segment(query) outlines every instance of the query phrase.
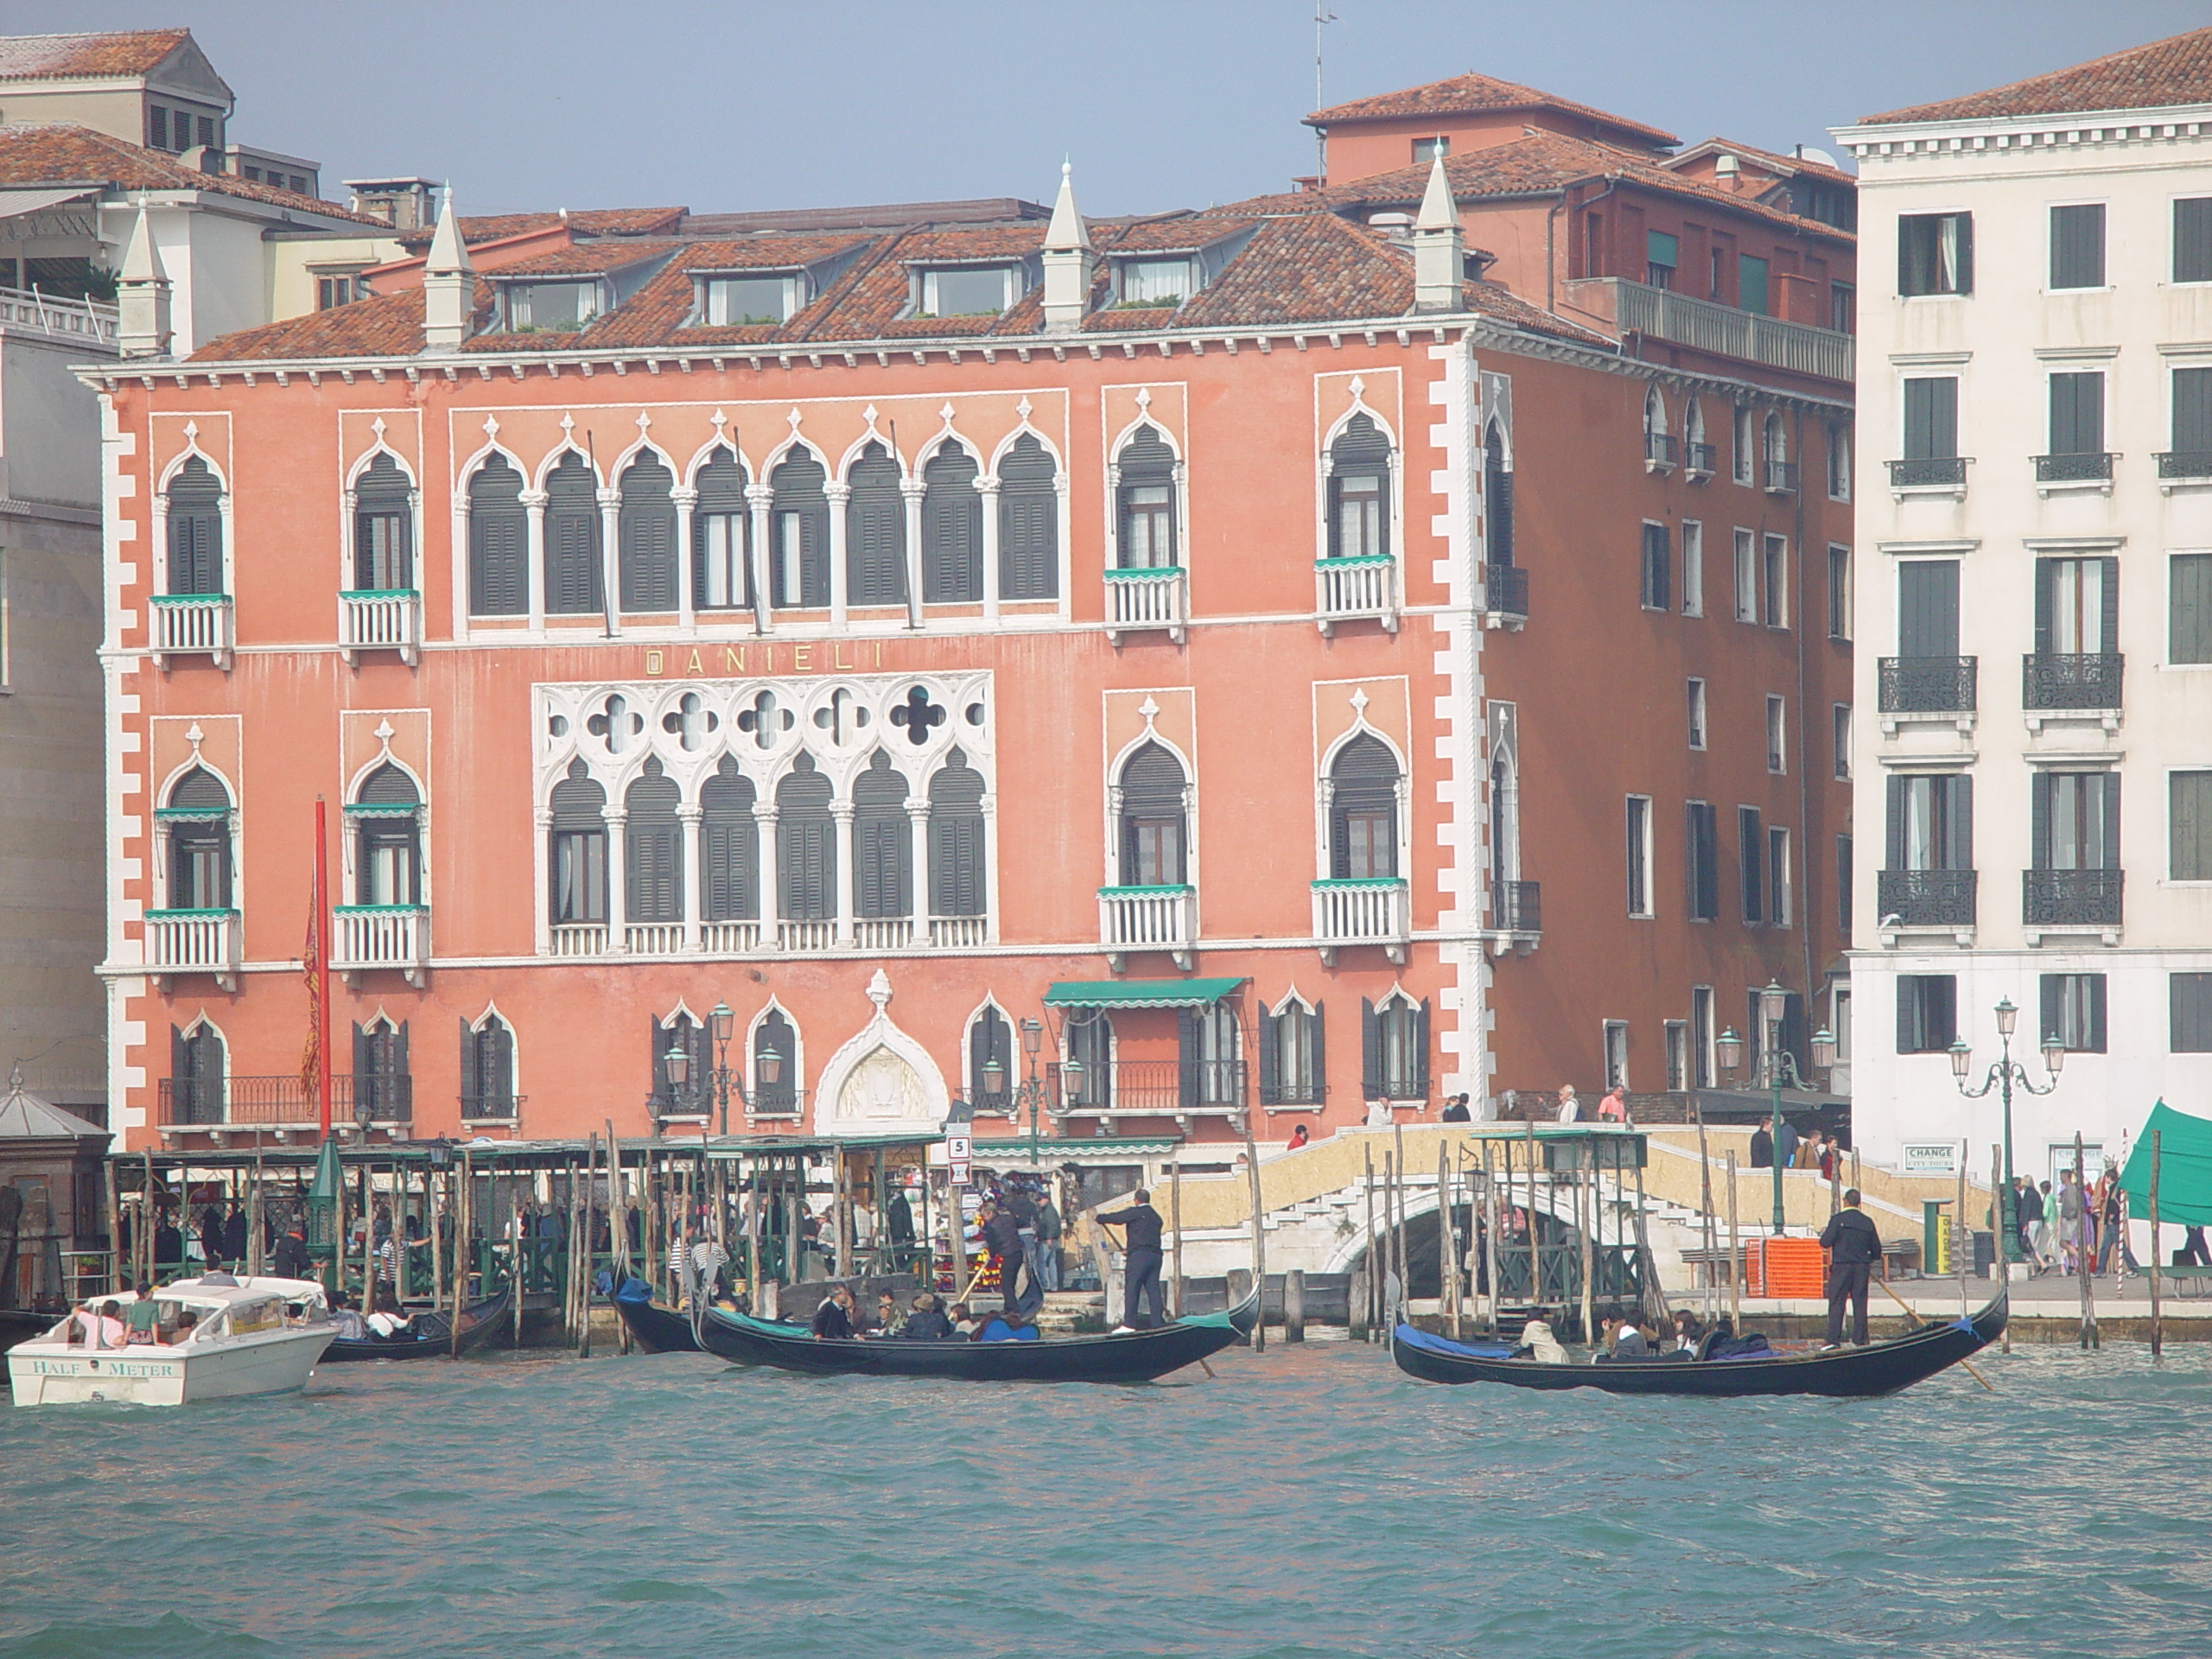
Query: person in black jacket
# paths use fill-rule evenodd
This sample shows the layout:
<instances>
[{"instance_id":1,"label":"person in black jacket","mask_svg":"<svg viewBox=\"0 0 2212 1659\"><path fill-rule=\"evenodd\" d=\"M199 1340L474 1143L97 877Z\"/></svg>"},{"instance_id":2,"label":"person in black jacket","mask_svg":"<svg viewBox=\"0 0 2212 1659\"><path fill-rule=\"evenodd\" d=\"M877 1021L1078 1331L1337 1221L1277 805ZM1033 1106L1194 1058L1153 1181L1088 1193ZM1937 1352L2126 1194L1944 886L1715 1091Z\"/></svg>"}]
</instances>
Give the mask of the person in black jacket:
<instances>
[{"instance_id":1,"label":"person in black jacket","mask_svg":"<svg viewBox=\"0 0 2212 1659\"><path fill-rule=\"evenodd\" d=\"M903 1338L916 1340L949 1340L953 1334L952 1328L933 1293L924 1292L917 1295L899 1334Z\"/></svg>"},{"instance_id":2,"label":"person in black jacket","mask_svg":"<svg viewBox=\"0 0 2212 1659\"><path fill-rule=\"evenodd\" d=\"M312 1276L312 1262L300 1224L295 1222L276 1242L270 1269L271 1275L280 1278L302 1280Z\"/></svg>"},{"instance_id":3,"label":"person in black jacket","mask_svg":"<svg viewBox=\"0 0 2212 1659\"><path fill-rule=\"evenodd\" d=\"M1163 1220L1150 1204L1148 1190L1138 1188L1130 1206L1113 1212L1101 1212L1096 1218L1102 1224L1126 1228L1124 1327L1134 1331L1166 1324L1161 1282ZM1140 1298L1149 1299L1150 1318L1140 1323Z\"/></svg>"},{"instance_id":4,"label":"person in black jacket","mask_svg":"<svg viewBox=\"0 0 2212 1659\"><path fill-rule=\"evenodd\" d=\"M1749 1167L1756 1169L1771 1168L1774 1161L1774 1141L1767 1122L1763 1121L1754 1129L1751 1137L1749 1151Z\"/></svg>"},{"instance_id":5,"label":"person in black jacket","mask_svg":"<svg viewBox=\"0 0 2212 1659\"><path fill-rule=\"evenodd\" d=\"M1031 1291L1020 1284L1025 1253L1020 1218L1008 1204L986 1202L981 1213L982 1235L986 1245L999 1259L1003 1307L1007 1313L1032 1313L1035 1305L1030 1300ZM1034 1291L1035 1302L1042 1302L1042 1290Z\"/></svg>"},{"instance_id":6,"label":"person in black jacket","mask_svg":"<svg viewBox=\"0 0 2212 1659\"><path fill-rule=\"evenodd\" d=\"M812 1319L811 1331L815 1338L823 1340L849 1339L854 1337L854 1303L849 1287L841 1283L835 1287L830 1297L819 1305Z\"/></svg>"},{"instance_id":7,"label":"person in black jacket","mask_svg":"<svg viewBox=\"0 0 2212 1659\"><path fill-rule=\"evenodd\" d=\"M1846 1301L1853 1305L1853 1342L1860 1347L1867 1344L1867 1315L1871 1269L1881 1258L1881 1240L1872 1221L1860 1208L1861 1194L1856 1187L1845 1191L1842 1207L1830 1221L1820 1237L1820 1244L1829 1252L1827 1344L1832 1347L1841 1345Z\"/></svg>"}]
</instances>

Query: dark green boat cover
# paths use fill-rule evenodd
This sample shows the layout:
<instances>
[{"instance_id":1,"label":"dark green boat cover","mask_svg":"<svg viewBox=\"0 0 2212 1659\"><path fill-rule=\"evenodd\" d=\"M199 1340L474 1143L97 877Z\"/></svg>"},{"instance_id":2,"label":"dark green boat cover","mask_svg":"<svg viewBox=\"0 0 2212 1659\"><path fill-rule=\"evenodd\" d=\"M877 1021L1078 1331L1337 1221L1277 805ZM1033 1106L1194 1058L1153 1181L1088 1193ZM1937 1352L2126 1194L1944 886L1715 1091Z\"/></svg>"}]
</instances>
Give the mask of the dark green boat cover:
<instances>
[{"instance_id":1,"label":"dark green boat cover","mask_svg":"<svg viewBox=\"0 0 2212 1659\"><path fill-rule=\"evenodd\" d=\"M2153 1132L2159 1133L2158 1217L2162 1224L2212 1225L2212 1121L2177 1112L2161 1102L2155 1104L2122 1172L2120 1184L2129 1198L2128 1212L2132 1218L2148 1219Z\"/></svg>"}]
</instances>

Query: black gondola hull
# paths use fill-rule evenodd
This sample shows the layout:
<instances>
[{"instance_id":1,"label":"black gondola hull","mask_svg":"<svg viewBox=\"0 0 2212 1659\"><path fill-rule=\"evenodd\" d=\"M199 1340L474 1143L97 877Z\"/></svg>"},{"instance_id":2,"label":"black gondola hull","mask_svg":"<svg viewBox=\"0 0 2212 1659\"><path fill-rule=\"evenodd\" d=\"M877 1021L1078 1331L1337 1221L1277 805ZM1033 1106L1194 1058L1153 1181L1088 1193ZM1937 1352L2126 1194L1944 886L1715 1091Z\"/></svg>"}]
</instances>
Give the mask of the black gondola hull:
<instances>
[{"instance_id":1,"label":"black gondola hull","mask_svg":"<svg viewBox=\"0 0 2212 1659\"><path fill-rule=\"evenodd\" d=\"M1144 1382L1198 1363L1248 1336L1259 1313L1256 1295L1224 1313L1202 1315L1147 1332L1031 1342L908 1341L901 1339L817 1340L806 1327L760 1321L716 1308L703 1309L694 1329L706 1350L730 1361L816 1375L868 1375L994 1382Z\"/></svg>"},{"instance_id":2,"label":"black gondola hull","mask_svg":"<svg viewBox=\"0 0 2212 1659\"><path fill-rule=\"evenodd\" d=\"M635 1343L649 1353L688 1352L702 1351L689 1319L681 1314L650 1301L616 1296L615 1306Z\"/></svg>"},{"instance_id":3,"label":"black gondola hull","mask_svg":"<svg viewBox=\"0 0 2212 1659\"><path fill-rule=\"evenodd\" d=\"M454 1352L449 1316L441 1313L416 1315L408 1333L397 1337L334 1340L325 1351L321 1363L354 1363L372 1361L425 1359ZM459 1350L464 1353L480 1344L493 1332L510 1306L510 1291L480 1301L463 1313Z\"/></svg>"},{"instance_id":4,"label":"black gondola hull","mask_svg":"<svg viewBox=\"0 0 2212 1659\"><path fill-rule=\"evenodd\" d=\"M1649 1360L1564 1365L1450 1352L1402 1325L1392 1334L1392 1355L1402 1371L1423 1381L1452 1384L1484 1382L1545 1390L1590 1388L1617 1394L1731 1397L1797 1395L1872 1398L1909 1387L1967 1358L2001 1335L2009 1317L2008 1295L2003 1292L1970 1319L1923 1325L1901 1337L1863 1348L1707 1362Z\"/></svg>"}]
</instances>

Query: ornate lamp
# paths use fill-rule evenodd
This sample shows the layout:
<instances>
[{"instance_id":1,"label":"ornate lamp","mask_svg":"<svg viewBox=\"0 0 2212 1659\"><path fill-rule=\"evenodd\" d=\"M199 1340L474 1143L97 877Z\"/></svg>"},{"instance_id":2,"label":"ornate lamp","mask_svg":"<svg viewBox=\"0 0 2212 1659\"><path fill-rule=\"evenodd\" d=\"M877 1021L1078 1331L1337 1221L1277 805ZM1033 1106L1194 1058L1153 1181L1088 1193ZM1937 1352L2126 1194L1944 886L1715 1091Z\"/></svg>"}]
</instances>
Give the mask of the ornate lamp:
<instances>
[{"instance_id":1,"label":"ornate lamp","mask_svg":"<svg viewBox=\"0 0 2212 1659\"><path fill-rule=\"evenodd\" d=\"M1724 1071L1732 1072L1741 1065L1744 1053L1744 1039L1732 1027L1725 1029L1714 1042L1719 1065Z\"/></svg>"}]
</instances>

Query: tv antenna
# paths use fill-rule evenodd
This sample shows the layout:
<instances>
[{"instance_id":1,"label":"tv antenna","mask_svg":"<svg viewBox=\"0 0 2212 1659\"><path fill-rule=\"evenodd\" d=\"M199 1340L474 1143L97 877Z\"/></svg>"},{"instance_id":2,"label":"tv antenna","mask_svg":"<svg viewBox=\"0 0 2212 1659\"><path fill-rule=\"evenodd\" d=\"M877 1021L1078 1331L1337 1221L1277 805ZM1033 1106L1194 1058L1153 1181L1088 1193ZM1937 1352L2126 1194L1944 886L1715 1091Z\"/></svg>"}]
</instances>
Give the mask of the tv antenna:
<instances>
[{"instance_id":1,"label":"tv antenna","mask_svg":"<svg viewBox=\"0 0 2212 1659\"><path fill-rule=\"evenodd\" d=\"M1339 20L1329 11L1325 0L1316 0L1313 19L1314 26L1314 108L1317 111L1325 107L1323 29L1325 25ZM1325 180L1325 129L1316 128L1317 156L1317 176Z\"/></svg>"}]
</instances>

